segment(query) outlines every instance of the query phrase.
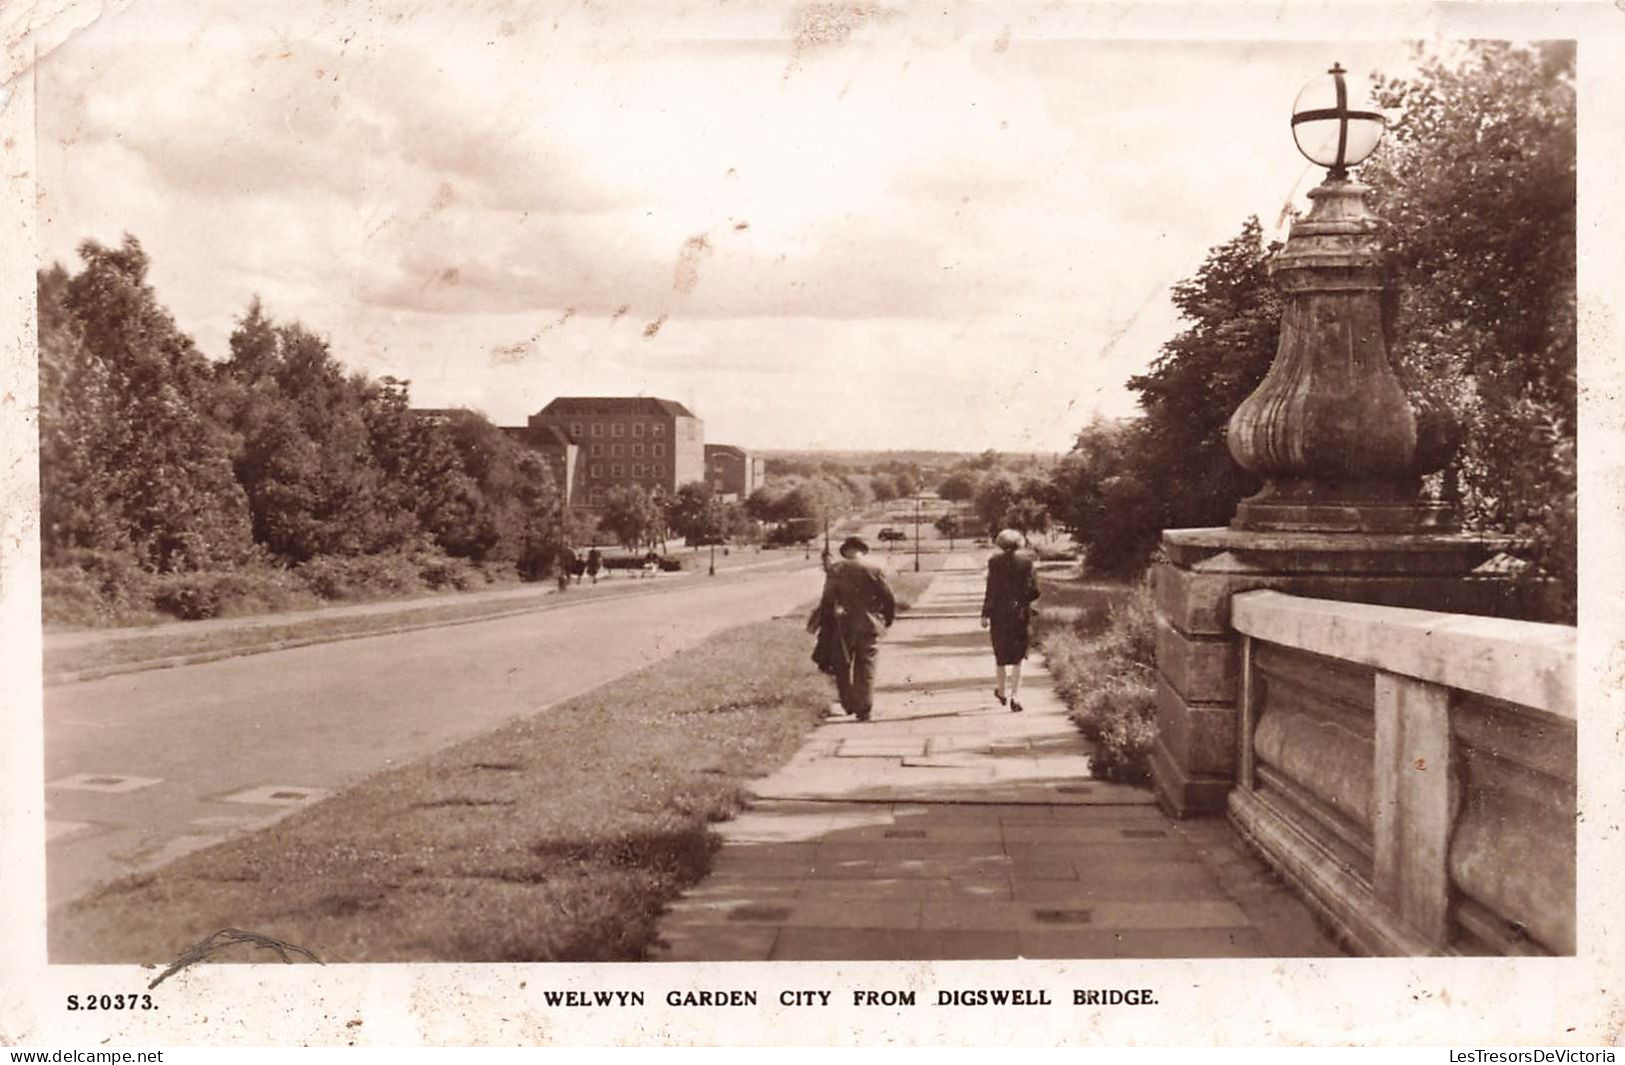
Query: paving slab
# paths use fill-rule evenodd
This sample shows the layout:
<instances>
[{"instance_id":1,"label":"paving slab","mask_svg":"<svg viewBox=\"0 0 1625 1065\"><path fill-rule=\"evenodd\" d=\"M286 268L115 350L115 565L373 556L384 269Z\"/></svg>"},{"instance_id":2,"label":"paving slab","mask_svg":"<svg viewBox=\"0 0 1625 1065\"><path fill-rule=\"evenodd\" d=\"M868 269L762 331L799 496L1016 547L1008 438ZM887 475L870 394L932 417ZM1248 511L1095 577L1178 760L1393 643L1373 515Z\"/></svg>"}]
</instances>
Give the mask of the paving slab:
<instances>
[{"instance_id":1,"label":"paving slab","mask_svg":"<svg viewBox=\"0 0 1625 1065\"><path fill-rule=\"evenodd\" d=\"M1019 715L993 699L992 657L978 620L984 562L968 556L951 561L881 646L875 710L869 722L835 717L819 727L784 768L754 783L746 812L716 830L723 841L709 876L676 901L662 920L657 958L669 960L872 960L1328 956L1338 952L1302 905L1247 856L1224 823L1195 828L1167 820L1147 790L1092 778L1090 752L1037 656L1026 663Z\"/></svg>"}]
</instances>

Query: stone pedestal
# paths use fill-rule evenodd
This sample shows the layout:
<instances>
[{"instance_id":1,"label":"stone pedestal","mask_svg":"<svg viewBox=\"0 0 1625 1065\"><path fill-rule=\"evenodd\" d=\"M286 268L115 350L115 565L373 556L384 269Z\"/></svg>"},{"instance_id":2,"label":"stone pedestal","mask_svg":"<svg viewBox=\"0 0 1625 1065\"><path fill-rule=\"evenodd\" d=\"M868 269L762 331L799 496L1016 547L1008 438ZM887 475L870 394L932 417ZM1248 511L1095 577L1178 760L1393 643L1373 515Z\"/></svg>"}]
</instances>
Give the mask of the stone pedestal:
<instances>
[{"instance_id":1,"label":"stone pedestal","mask_svg":"<svg viewBox=\"0 0 1625 1065\"><path fill-rule=\"evenodd\" d=\"M1470 577L1471 571L1492 555L1513 546L1510 540L1449 533L1363 534L1340 532L1270 532L1211 528L1166 531L1161 542L1168 561L1156 568L1158 736L1151 764L1159 803L1175 817L1222 812L1236 773L1240 639L1230 626L1229 605L1233 594L1264 588L1310 597L1462 613L1519 616L1529 613L1516 585L1500 577Z\"/></svg>"}]
</instances>

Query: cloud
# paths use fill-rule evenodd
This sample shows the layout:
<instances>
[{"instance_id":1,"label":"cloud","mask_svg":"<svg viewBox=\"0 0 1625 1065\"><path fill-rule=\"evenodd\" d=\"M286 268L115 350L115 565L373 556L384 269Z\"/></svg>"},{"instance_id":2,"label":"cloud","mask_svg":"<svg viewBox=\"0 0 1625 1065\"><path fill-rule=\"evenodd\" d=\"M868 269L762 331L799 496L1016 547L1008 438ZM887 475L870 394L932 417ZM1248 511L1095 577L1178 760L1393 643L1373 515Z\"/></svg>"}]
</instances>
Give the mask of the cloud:
<instances>
[{"instance_id":1,"label":"cloud","mask_svg":"<svg viewBox=\"0 0 1625 1065\"><path fill-rule=\"evenodd\" d=\"M697 19L639 6L422 5L410 10L323 0L199 7L185 0L145 0L83 31L42 64L39 90L41 218L48 256L69 258L78 239L136 233L150 250L158 294L206 350L218 354L250 295L328 335L351 367L413 379L415 399L429 405L475 404L504 419L520 419L560 392L649 392L695 402L717 433L751 444L1005 445L1043 438L1061 446L1092 409L1131 409L1123 384L1176 328L1164 293L1251 212L1273 217L1301 169L1280 116L1303 77L1324 65L1319 46L1270 45L1033 40L1049 8L1025 20L876 5L722 5ZM1350 68L1370 67L1379 47L1339 55Z\"/></svg>"}]
</instances>

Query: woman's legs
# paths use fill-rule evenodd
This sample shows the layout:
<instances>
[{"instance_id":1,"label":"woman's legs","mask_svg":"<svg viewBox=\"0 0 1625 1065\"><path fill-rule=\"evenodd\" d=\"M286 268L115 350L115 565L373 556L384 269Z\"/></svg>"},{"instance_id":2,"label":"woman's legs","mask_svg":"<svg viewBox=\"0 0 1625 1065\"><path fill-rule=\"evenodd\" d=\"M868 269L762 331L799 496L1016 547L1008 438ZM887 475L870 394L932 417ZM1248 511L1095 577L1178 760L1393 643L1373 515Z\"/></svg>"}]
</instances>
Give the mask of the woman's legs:
<instances>
[{"instance_id":1,"label":"woman's legs","mask_svg":"<svg viewBox=\"0 0 1625 1065\"><path fill-rule=\"evenodd\" d=\"M1009 667L1010 681L1007 695L1013 700L1018 696L1020 687L1022 666L1021 662L1017 662ZM1000 666L1001 690L1005 687L1003 681L1006 667Z\"/></svg>"},{"instance_id":2,"label":"woman's legs","mask_svg":"<svg viewBox=\"0 0 1625 1065\"><path fill-rule=\"evenodd\" d=\"M1006 666L1002 664L997 664L997 677L996 694L1002 702L1006 695Z\"/></svg>"}]
</instances>

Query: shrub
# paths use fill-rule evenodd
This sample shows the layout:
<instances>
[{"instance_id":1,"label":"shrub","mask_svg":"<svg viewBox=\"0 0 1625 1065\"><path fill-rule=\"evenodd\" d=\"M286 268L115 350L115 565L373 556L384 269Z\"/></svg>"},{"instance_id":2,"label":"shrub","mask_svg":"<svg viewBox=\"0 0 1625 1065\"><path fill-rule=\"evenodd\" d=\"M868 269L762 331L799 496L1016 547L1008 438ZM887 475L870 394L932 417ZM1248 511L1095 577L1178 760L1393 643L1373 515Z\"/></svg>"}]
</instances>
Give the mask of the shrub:
<instances>
[{"instance_id":1,"label":"shrub","mask_svg":"<svg viewBox=\"0 0 1625 1065\"><path fill-rule=\"evenodd\" d=\"M81 596L90 589L102 603L108 616L118 616L147 609L154 586L154 576L140 566L133 556L118 552L84 549L76 549L58 554L50 571L58 574L52 588L65 590L70 585L78 590L73 594ZM80 577L67 576L69 570L81 573Z\"/></svg>"},{"instance_id":2,"label":"shrub","mask_svg":"<svg viewBox=\"0 0 1625 1065\"><path fill-rule=\"evenodd\" d=\"M400 554L382 554L357 556L319 556L300 564L295 571L303 583L316 595L328 600L380 598L424 590L418 568L411 558Z\"/></svg>"},{"instance_id":3,"label":"shrub","mask_svg":"<svg viewBox=\"0 0 1625 1065\"><path fill-rule=\"evenodd\" d=\"M466 590L487 582L485 576L466 560L437 554L420 556L415 560L422 583L430 589L437 590L448 588Z\"/></svg>"},{"instance_id":4,"label":"shrub","mask_svg":"<svg viewBox=\"0 0 1625 1065\"><path fill-rule=\"evenodd\" d=\"M72 566L42 570L41 574L42 620L48 624L91 627L111 623L116 616L110 605L102 596L99 583L93 575Z\"/></svg>"},{"instance_id":5,"label":"shrub","mask_svg":"<svg viewBox=\"0 0 1625 1065\"><path fill-rule=\"evenodd\" d=\"M1105 628L1093 633L1087 626L1088 612L1074 608L1061 618L1040 614L1039 641L1058 692L1071 710L1071 717L1092 745L1091 772L1099 779L1143 785L1150 782L1149 757L1155 734L1155 614L1148 586L1142 581L1138 590L1112 607Z\"/></svg>"},{"instance_id":6,"label":"shrub","mask_svg":"<svg viewBox=\"0 0 1625 1065\"><path fill-rule=\"evenodd\" d=\"M195 620L281 610L307 604L311 595L301 582L285 571L273 569L246 569L233 571L208 571L165 575L157 578L151 604L159 611L184 620Z\"/></svg>"}]
</instances>

